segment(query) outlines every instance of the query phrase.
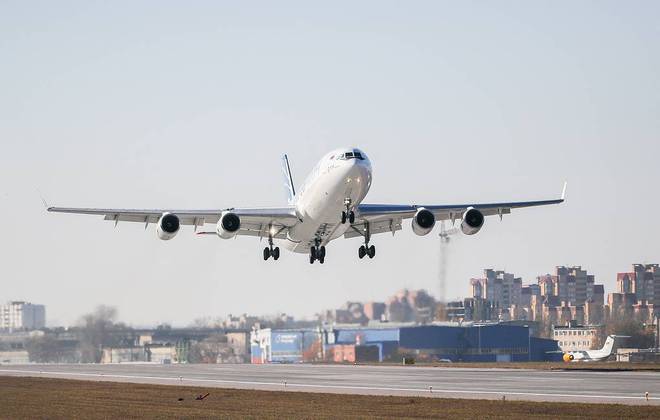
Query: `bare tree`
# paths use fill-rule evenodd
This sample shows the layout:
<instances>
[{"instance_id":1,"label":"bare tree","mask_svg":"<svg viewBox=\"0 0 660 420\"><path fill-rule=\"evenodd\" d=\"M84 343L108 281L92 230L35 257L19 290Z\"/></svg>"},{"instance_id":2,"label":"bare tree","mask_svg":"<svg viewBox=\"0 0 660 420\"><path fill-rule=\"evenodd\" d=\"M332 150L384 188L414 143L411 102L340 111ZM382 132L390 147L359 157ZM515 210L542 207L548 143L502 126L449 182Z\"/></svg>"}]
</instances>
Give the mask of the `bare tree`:
<instances>
[{"instance_id":1,"label":"bare tree","mask_svg":"<svg viewBox=\"0 0 660 420\"><path fill-rule=\"evenodd\" d=\"M103 347L110 347L120 345L124 337L116 332L126 331L127 327L122 324L116 324L115 320L117 316L117 308L101 305L96 308L94 312L83 316L80 321L80 343L81 361L84 363L97 363L101 361Z\"/></svg>"}]
</instances>

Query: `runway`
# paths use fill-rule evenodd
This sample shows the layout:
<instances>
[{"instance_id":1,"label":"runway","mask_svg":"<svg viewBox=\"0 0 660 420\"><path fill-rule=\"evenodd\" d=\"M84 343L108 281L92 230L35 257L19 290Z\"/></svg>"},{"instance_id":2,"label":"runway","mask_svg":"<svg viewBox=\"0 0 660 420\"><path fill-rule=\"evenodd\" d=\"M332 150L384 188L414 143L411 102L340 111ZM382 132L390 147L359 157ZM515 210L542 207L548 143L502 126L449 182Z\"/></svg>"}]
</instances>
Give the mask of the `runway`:
<instances>
[{"instance_id":1,"label":"runway","mask_svg":"<svg viewBox=\"0 0 660 420\"><path fill-rule=\"evenodd\" d=\"M0 365L0 375L50 377L88 380L161 384L169 385L176 384L196 386L271 390L383 395L396 395L456 398L511 399L524 400L599 403L644 404L660 405L660 374L652 372L549 371L545 370L460 368L402 366L303 365L184 365L124 364L101 365L91 364L74 364L70 365ZM650 393L648 401L645 397L646 392Z\"/></svg>"}]
</instances>

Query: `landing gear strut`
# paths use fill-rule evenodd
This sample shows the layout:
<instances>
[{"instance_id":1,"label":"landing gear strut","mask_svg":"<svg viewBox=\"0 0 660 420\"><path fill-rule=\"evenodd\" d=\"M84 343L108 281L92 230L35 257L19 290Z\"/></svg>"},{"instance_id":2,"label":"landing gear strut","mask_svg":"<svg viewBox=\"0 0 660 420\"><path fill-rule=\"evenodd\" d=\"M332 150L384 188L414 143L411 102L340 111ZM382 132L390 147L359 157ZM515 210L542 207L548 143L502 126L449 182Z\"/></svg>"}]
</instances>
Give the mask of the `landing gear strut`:
<instances>
[{"instance_id":1,"label":"landing gear strut","mask_svg":"<svg viewBox=\"0 0 660 420\"><path fill-rule=\"evenodd\" d=\"M349 223L353 224L355 220L355 215L354 211L350 210L351 203L351 199L347 198L344 202L345 206L346 206L346 210L341 212L341 224L345 224L348 219Z\"/></svg>"},{"instance_id":2,"label":"landing gear strut","mask_svg":"<svg viewBox=\"0 0 660 420\"><path fill-rule=\"evenodd\" d=\"M315 246L310 247L310 264L312 264L317 260L323 265L324 261L326 255L326 251L325 246L318 246L320 245L320 241L316 240L315 242Z\"/></svg>"},{"instance_id":3,"label":"landing gear strut","mask_svg":"<svg viewBox=\"0 0 660 420\"><path fill-rule=\"evenodd\" d=\"M264 248L263 253L263 257L265 262L267 260L272 256L274 260L278 260L280 256L280 251L279 247L274 247L273 245L273 241L272 237L269 237L269 246Z\"/></svg>"}]
</instances>

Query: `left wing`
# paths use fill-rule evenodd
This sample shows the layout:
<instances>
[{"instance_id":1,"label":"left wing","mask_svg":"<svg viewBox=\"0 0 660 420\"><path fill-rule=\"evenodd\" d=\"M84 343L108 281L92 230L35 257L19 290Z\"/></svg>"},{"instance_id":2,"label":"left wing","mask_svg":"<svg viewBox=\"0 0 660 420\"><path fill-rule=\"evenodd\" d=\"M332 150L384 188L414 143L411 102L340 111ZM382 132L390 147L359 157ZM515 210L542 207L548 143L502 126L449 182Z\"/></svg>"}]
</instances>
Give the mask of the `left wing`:
<instances>
[{"instance_id":1,"label":"left wing","mask_svg":"<svg viewBox=\"0 0 660 420\"><path fill-rule=\"evenodd\" d=\"M176 214L181 225L192 225L196 228L208 223L216 224L224 211L228 211L240 217L241 225L237 235L256 236L268 236L268 232L271 227L276 227L277 237L282 235L286 236L286 229L298 221L293 206L276 208L236 208L200 210L162 209L117 209L48 207L47 211L52 212L94 215L104 216L104 220L112 220L117 225L118 221L144 223L146 227L150 223L157 223L161 216L166 213Z\"/></svg>"},{"instance_id":2,"label":"left wing","mask_svg":"<svg viewBox=\"0 0 660 420\"><path fill-rule=\"evenodd\" d=\"M419 208L423 208L432 212L437 220L441 221L446 220L460 220L467 209L472 208L479 210L485 216L510 214L512 209L558 204L565 202L566 182L564 184L560 198L547 200L513 202L491 203L473 204L417 205L360 204L357 209L356 220L351 229L346 232L345 237L361 236L367 225L370 234L386 232L394 232L401 229L402 220L414 217Z\"/></svg>"}]
</instances>

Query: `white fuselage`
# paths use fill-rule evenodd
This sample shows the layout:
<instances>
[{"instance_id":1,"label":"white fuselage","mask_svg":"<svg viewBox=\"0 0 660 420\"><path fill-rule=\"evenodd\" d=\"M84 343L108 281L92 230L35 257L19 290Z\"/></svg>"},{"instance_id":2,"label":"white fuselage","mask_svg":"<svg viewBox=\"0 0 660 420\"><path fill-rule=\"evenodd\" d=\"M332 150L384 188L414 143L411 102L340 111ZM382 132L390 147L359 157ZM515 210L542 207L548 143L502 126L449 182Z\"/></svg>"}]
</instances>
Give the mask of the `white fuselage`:
<instances>
[{"instance_id":1,"label":"white fuselage","mask_svg":"<svg viewBox=\"0 0 660 420\"><path fill-rule=\"evenodd\" d=\"M615 341L614 336L608 336L604 345L602 349L595 350L577 351L570 351L563 354L563 360L569 362L594 361L602 361L608 359L611 355L614 347Z\"/></svg>"},{"instance_id":2,"label":"white fuselage","mask_svg":"<svg viewBox=\"0 0 660 420\"><path fill-rule=\"evenodd\" d=\"M318 240L320 245L325 245L330 241L339 237L350 227L350 223L341 223L341 212L354 209L359 205L368 193L372 180L372 172L371 165L366 155L357 149L349 149L361 154L362 158L341 159L337 157L349 150L338 150L331 152L322 158L308 177L296 196L295 203L296 212L300 221L288 231L288 239L279 241L282 246L292 251L302 253L308 253L310 248Z\"/></svg>"}]
</instances>

